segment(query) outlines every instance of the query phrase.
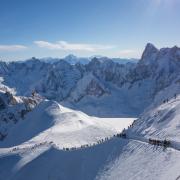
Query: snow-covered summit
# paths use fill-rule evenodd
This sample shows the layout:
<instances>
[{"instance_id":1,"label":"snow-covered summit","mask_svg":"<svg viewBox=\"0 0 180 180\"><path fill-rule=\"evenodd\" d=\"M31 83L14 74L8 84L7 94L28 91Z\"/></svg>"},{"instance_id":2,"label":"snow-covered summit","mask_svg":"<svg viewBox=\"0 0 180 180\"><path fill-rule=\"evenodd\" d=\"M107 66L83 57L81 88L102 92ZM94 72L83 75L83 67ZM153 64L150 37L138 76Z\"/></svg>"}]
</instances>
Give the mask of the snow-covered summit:
<instances>
[{"instance_id":1,"label":"snow-covered summit","mask_svg":"<svg viewBox=\"0 0 180 180\"><path fill-rule=\"evenodd\" d=\"M57 102L53 101L43 100L35 109L28 113L24 120L20 122L10 130L6 138L0 145L2 147L8 147L18 145L23 143L29 141L30 144L35 143L37 144L43 141L49 142L53 141L59 149L63 149L63 147L79 147L82 145L95 143L99 140L105 137L113 136L115 134L119 131L120 132L130 124L133 120L133 118L125 118L119 119L119 125L122 125L118 127L113 126L113 123L118 123L117 119L110 119L91 117L79 111L72 110L64 107L58 104Z\"/></svg>"},{"instance_id":2,"label":"snow-covered summit","mask_svg":"<svg viewBox=\"0 0 180 180\"><path fill-rule=\"evenodd\" d=\"M84 65L89 63L91 59L87 57L88 58L84 57L78 57L72 54L70 54L63 58L63 60L64 60L72 65L74 65L78 63L83 64Z\"/></svg>"},{"instance_id":3,"label":"snow-covered summit","mask_svg":"<svg viewBox=\"0 0 180 180\"><path fill-rule=\"evenodd\" d=\"M179 123L180 105L180 51L178 47L158 49L148 43L141 59L138 63L122 64L116 63L111 59L105 59L94 58L86 65L80 63L73 65L64 60L48 63L33 59L26 62L22 62L0 63L0 150L0 179L14 180L35 179L72 180L76 179L81 180L103 180L108 179L119 180L119 176L123 180L145 179L150 180L171 180L178 179L180 166L179 160L180 156L180 127ZM166 147L162 145L152 144L149 143L149 138L156 139L163 141L166 139L170 140L170 146ZM124 138L113 136L123 131L125 134ZM31 94L31 97L21 96Z\"/></svg>"},{"instance_id":4,"label":"snow-covered summit","mask_svg":"<svg viewBox=\"0 0 180 180\"><path fill-rule=\"evenodd\" d=\"M163 48L159 50L152 44L147 44L141 59L136 63L131 63L123 64L115 63L112 59L101 57L94 57L89 63L85 64L80 63L73 65L64 60L59 60L52 63L46 63L35 58L28 61L22 62L0 63L0 75L2 80L1 84L14 89L18 95L30 95L32 91L36 90L40 94L46 98L59 101L57 102L68 101L72 97L71 94L78 94L81 105L85 102L88 97L95 107L101 104L103 111L101 114L108 112L104 98L108 99L107 101L112 104L112 99L120 99L117 103L124 103L128 96L136 100L134 101L140 102L137 107L129 102L128 115L136 111L138 115L150 104L158 92L165 88L169 87L173 82L178 84L180 77L180 60L179 62L180 55L180 51L178 47L168 48ZM88 89L92 91L94 89L99 89L100 95L96 96L96 93L91 93L82 88L82 83L87 78L87 74L92 74L95 81L91 82L87 81L86 86L88 83ZM100 96L108 89L106 96ZM83 110L79 105L75 104L76 108ZM124 113L119 108L119 115ZM68 58L72 59L76 57L71 55ZM113 113L109 116L118 116Z\"/></svg>"}]
</instances>

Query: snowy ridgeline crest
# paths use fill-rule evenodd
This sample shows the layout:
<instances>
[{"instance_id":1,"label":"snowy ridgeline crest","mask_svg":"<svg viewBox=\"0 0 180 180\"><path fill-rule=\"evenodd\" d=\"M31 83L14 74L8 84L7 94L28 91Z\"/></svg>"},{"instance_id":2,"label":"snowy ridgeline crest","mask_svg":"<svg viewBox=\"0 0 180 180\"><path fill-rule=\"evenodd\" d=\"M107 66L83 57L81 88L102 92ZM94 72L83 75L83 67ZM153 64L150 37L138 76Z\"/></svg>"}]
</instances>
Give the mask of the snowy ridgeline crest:
<instances>
[{"instance_id":1,"label":"snowy ridgeline crest","mask_svg":"<svg viewBox=\"0 0 180 180\"><path fill-rule=\"evenodd\" d=\"M145 179L150 180L174 180L178 178L180 166L179 160L180 156L180 127L179 123L180 113L180 50L178 47L158 49L151 44L147 44L141 59L136 63L119 64L107 58L95 58L85 63L74 63L73 56L68 57L71 64L66 60L51 60L50 62L39 60L34 58L24 62L12 62L10 63L0 62L0 179L15 180L33 179L72 180L76 179L81 180L104 180L108 179L119 180L119 176L123 180Z\"/></svg>"},{"instance_id":2,"label":"snowy ridgeline crest","mask_svg":"<svg viewBox=\"0 0 180 180\"><path fill-rule=\"evenodd\" d=\"M90 115L101 117L137 117L150 105L156 106L164 101L164 97L169 98L180 92L180 49L176 46L172 48L163 48L159 50L153 45L148 43L142 55L142 58L136 63L129 62L125 64L120 64L113 61L112 59L100 57L94 57L87 63L69 63L66 59L74 59L74 56L70 56L63 60L58 60L49 62L40 60L33 58L29 60L20 62L0 62L0 88L5 94L10 93L6 98L11 100L12 102L18 100L13 106L4 102L3 97L5 97L2 92L0 98L1 118L2 124L6 124L6 122L11 122L7 118L16 122L19 116L14 114L22 114L26 111L27 107L23 109L26 99L30 100L31 99L24 96L32 96L32 91L42 97L60 102L66 106L71 108L80 110ZM15 108L17 112L15 113L9 110ZM2 131L6 131L6 128L1 128L5 125L1 125L0 129L5 129Z\"/></svg>"},{"instance_id":3,"label":"snowy ridgeline crest","mask_svg":"<svg viewBox=\"0 0 180 180\"><path fill-rule=\"evenodd\" d=\"M130 118L119 119L109 118L101 118L91 117L79 111L72 110L64 107L53 101L49 101L45 100L38 104L36 108L27 115L24 120L17 124L10 132L6 139L0 143L0 160L1 168L0 179L15 179L23 180L26 175L30 174L25 178L29 180L34 179L52 180L65 179L71 180L75 179L84 180L98 179L119 180L119 176L123 180L145 179L150 180L174 180L179 176L180 140L179 116L180 96L175 96L159 105L146 112L137 120ZM34 166L36 170L34 174ZM124 127L127 130L123 131Z\"/></svg>"},{"instance_id":4,"label":"snowy ridgeline crest","mask_svg":"<svg viewBox=\"0 0 180 180\"><path fill-rule=\"evenodd\" d=\"M32 91L35 91L48 99L55 100L59 102L63 101L71 107L75 105L77 108L91 115L99 115L93 107L94 106L88 108L95 112L94 114L81 107L87 102L91 102L91 104L99 105L103 106L104 111L108 111L107 102L111 103L111 99L121 99L122 102L117 101L117 105L125 102L128 98L134 101L128 101L130 110L130 115L139 115L146 107L150 105L157 93L164 89L173 85L179 86L180 82L180 49L176 46L172 48L163 48L159 50L151 44L147 44L141 59L136 63L129 62L125 64L120 64L113 61L113 59L99 57L95 57L86 63L70 63L65 60L69 58L72 59L76 57L72 56L66 57L64 60L48 61L39 60L35 58L21 62L9 62L11 63L0 62L0 75L1 79L0 82L1 86L7 86L15 89L16 95L30 95ZM127 115L126 111L127 107L124 109L120 105L118 110L123 109L119 114L114 112L115 116L122 114ZM133 102L139 102L138 104Z\"/></svg>"}]
</instances>

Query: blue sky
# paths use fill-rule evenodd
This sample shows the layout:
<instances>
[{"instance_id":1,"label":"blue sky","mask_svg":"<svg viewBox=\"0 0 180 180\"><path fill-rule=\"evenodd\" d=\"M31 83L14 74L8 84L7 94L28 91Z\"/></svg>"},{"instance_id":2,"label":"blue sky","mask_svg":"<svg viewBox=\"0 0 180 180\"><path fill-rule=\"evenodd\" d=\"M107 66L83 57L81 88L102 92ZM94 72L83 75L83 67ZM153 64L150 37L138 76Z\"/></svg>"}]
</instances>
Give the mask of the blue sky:
<instances>
[{"instance_id":1,"label":"blue sky","mask_svg":"<svg viewBox=\"0 0 180 180\"><path fill-rule=\"evenodd\" d=\"M180 45L180 0L0 0L0 59L5 60L11 60L26 59L33 56L38 57L62 57L68 54L73 54L81 56L103 55L113 57L121 57L136 58L140 57L146 43L150 42L154 44L158 47L170 47L176 45Z\"/></svg>"}]
</instances>

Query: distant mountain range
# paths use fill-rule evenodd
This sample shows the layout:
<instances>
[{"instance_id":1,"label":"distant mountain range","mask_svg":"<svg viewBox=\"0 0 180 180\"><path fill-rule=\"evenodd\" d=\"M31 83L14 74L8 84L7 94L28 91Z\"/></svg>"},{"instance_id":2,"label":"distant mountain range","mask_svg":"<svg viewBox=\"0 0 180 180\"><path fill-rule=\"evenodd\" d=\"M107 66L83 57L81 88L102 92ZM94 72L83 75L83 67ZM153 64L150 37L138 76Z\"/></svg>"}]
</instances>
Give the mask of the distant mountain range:
<instances>
[{"instance_id":1,"label":"distant mountain range","mask_svg":"<svg viewBox=\"0 0 180 180\"><path fill-rule=\"evenodd\" d=\"M138 59L130 58L132 59L118 58L110 58L97 55L98 56L86 57L78 57L72 54L69 55L63 58L50 58L52 57L41 58L40 60L51 63L57 62L61 60L64 60L72 65L75 65L77 63L84 64L84 65L89 63L93 58L97 58L98 60L102 62L107 60L111 60L117 63L121 64L125 64L129 62L133 63L137 63L138 61Z\"/></svg>"},{"instance_id":2,"label":"distant mountain range","mask_svg":"<svg viewBox=\"0 0 180 180\"><path fill-rule=\"evenodd\" d=\"M28 179L41 179L46 180L51 179L56 180L61 179L75 180L107 179L119 180L119 178L125 180L143 179L152 180L172 180L177 179L180 165L179 161L180 155L180 86L180 48L177 47L157 49L153 44L148 43L145 48L140 60L126 60L112 59L104 57L80 58L70 55L62 59L54 59L52 58L40 59L33 58L29 60L20 62L0 62L0 179L15 179L19 180ZM149 144L149 138L156 139L162 141L166 139L170 140L171 146L166 148L162 146ZM128 138L123 139L116 137L117 133L121 133L124 128L129 128L125 131ZM130 125L135 120L131 127ZM65 148L71 148L71 150Z\"/></svg>"}]
</instances>

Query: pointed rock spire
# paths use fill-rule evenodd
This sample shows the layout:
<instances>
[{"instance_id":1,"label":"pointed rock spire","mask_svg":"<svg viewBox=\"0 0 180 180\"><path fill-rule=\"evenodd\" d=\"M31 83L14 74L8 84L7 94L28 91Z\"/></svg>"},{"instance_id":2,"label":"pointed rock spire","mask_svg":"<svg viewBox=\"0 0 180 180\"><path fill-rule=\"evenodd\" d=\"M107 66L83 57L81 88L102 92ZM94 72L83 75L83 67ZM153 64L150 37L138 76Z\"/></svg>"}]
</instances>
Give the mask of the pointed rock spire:
<instances>
[{"instance_id":1,"label":"pointed rock spire","mask_svg":"<svg viewBox=\"0 0 180 180\"><path fill-rule=\"evenodd\" d=\"M150 55L156 53L159 51L153 44L149 43L148 42L143 53L142 58L143 59L148 56L152 56Z\"/></svg>"}]
</instances>

